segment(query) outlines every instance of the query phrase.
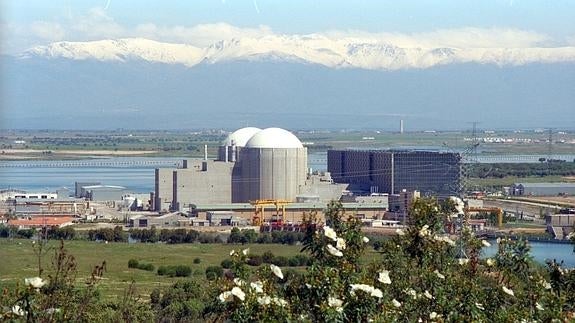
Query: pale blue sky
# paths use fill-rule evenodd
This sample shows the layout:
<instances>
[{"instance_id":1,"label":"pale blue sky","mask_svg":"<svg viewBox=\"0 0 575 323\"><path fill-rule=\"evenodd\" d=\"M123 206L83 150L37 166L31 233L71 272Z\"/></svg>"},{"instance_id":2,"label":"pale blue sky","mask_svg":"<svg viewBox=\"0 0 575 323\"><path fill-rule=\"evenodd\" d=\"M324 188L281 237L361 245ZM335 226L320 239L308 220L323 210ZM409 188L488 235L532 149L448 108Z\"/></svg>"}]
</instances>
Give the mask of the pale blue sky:
<instances>
[{"instance_id":1,"label":"pale blue sky","mask_svg":"<svg viewBox=\"0 0 575 323\"><path fill-rule=\"evenodd\" d=\"M99 9L100 18L104 15L105 20L123 28L134 28L145 23L166 27L182 26L189 27L201 24L224 23L243 28L247 27L268 26L276 33L300 34L336 30L358 30L372 32L399 32L403 33L428 32L443 29L454 29L466 27L483 28L508 28L539 33L550 37L554 43L573 45L575 37L575 0L542 1L538 0L487 0L475 1L453 0L424 0L420 1L402 0L355 1L263 0L187 1L103 0L99 1L53 0L33 0L29 1L3 0L0 7L4 46L14 51L40 43L57 40L70 40L71 32L67 26L77 23L94 14L94 8ZM69 30L58 37L50 38L49 34L58 34L47 27ZM94 32L88 37L79 33L73 40L94 39L99 36ZM40 28L46 28L44 34ZM98 28L87 27L94 30Z\"/></svg>"},{"instance_id":2,"label":"pale blue sky","mask_svg":"<svg viewBox=\"0 0 575 323\"><path fill-rule=\"evenodd\" d=\"M135 25L148 22L164 25L191 25L205 23L226 22L238 26L269 25L276 31L294 33L321 31L327 29L360 29L370 31L427 31L437 28L451 28L465 26L484 27L501 26L532 30L558 35L573 34L575 27L575 1L569 0L542 1L538 0L492 0L472 1L458 0L412 1L408 0L348 1L324 0L320 1L298 0L283 1L243 0L212 1L206 0L182 1L110 0L106 12L117 21L129 25ZM3 0L3 17L7 22L22 23L29 23L40 20L57 21L68 19L70 15L80 15L95 7L105 8L109 1L79 0L35 0L29 1Z\"/></svg>"}]
</instances>

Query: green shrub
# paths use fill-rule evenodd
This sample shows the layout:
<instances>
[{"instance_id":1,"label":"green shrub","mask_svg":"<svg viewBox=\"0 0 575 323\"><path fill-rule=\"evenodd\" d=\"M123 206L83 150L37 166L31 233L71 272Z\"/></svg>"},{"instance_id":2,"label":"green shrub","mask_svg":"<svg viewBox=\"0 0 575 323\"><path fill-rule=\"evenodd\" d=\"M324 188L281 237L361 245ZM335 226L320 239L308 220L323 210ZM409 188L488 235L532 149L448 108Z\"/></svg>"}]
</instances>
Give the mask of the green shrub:
<instances>
[{"instance_id":1,"label":"green shrub","mask_svg":"<svg viewBox=\"0 0 575 323\"><path fill-rule=\"evenodd\" d=\"M247 264L251 266L260 266L263 262L262 256L258 255L250 255L248 261L247 259Z\"/></svg>"},{"instance_id":2,"label":"green shrub","mask_svg":"<svg viewBox=\"0 0 575 323\"><path fill-rule=\"evenodd\" d=\"M157 271L157 274L161 276L167 275L168 271L168 267L164 266L160 266Z\"/></svg>"},{"instance_id":3,"label":"green shrub","mask_svg":"<svg viewBox=\"0 0 575 323\"><path fill-rule=\"evenodd\" d=\"M273 258L272 263L273 264L277 266L287 266L289 261L287 257L283 256L277 256Z\"/></svg>"},{"instance_id":4,"label":"green shrub","mask_svg":"<svg viewBox=\"0 0 575 323\"><path fill-rule=\"evenodd\" d=\"M200 264L201 263L201 259L199 258L195 258L193 261L194 264Z\"/></svg>"},{"instance_id":5,"label":"green shrub","mask_svg":"<svg viewBox=\"0 0 575 323\"><path fill-rule=\"evenodd\" d=\"M155 268L153 264L149 263L141 263L137 265L137 268L142 270L149 271L154 271Z\"/></svg>"},{"instance_id":6,"label":"green shrub","mask_svg":"<svg viewBox=\"0 0 575 323\"><path fill-rule=\"evenodd\" d=\"M128 268L137 268L139 264L138 260L134 259L130 259L128 262Z\"/></svg>"},{"instance_id":7,"label":"green shrub","mask_svg":"<svg viewBox=\"0 0 575 323\"><path fill-rule=\"evenodd\" d=\"M224 259L221 263L221 267L227 269L231 268L232 264L232 261L229 259Z\"/></svg>"},{"instance_id":8,"label":"green shrub","mask_svg":"<svg viewBox=\"0 0 575 323\"><path fill-rule=\"evenodd\" d=\"M192 271L191 267L186 265L179 265L175 266L175 277L187 277L191 275Z\"/></svg>"},{"instance_id":9,"label":"green shrub","mask_svg":"<svg viewBox=\"0 0 575 323\"><path fill-rule=\"evenodd\" d=\"M299 266L299 260L295 257L290 257L288 260L288 266L292 267L296 267Z\"/></svg>"},{"instance_id":10,"label":"green shrub","mask_svg":"<svg viewBox=\"0 0 575 323\"><path fill-rule=\"evenodd\" d=\"M191 275L192 271L191 267L186 265L176 265L174 266L160 266L157 271L157 274L161 276L178 277L187 277Z\"/></svg>"},{"instance_id":11,"label":"green shrub","mask_svg":"<svg viewBox=\"0 0 575 323\"><path fill-rule=\"evenodd\" d=\"M205 273L207 279L210 280L214 280L222 276L223 274L223 268L219 266L210 266L206 268Z\"/></svg>"},{"instance_id":12,"label":"green shrub","mask_svg":"<svg viewBox=\"0 0 575 323\"><path fill-rule=\"evenodd\" d=\"M269 251L265 251L262 256L263 263L267 263L268 264L272 263L272 259L273 260L275 256L272 252L268 250Z\"/></svg>"}]
</instances>

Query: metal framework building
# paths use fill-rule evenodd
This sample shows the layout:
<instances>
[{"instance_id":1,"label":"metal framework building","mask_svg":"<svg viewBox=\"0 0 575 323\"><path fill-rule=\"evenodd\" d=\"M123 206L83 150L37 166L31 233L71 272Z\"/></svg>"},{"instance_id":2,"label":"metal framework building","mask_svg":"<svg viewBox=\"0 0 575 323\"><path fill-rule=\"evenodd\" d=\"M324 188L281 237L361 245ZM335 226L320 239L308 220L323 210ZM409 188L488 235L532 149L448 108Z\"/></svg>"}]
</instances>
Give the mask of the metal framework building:
<instances>
[{"instance_id":1,"label":"metal framework building","mask_svg":"<svg viewBox=\"0 0 575 323\"><path fill-rule=\"evenodd\" d=\"M431 151L407 150L328 150L328 169L335 183L349 183L351 190L364 192L396 194L404 190L411 191L420 191L422 195L429 195L441 197L445 197L459 194L461 190L461 157L459 153Z\"/></svg>"}]
</instances>

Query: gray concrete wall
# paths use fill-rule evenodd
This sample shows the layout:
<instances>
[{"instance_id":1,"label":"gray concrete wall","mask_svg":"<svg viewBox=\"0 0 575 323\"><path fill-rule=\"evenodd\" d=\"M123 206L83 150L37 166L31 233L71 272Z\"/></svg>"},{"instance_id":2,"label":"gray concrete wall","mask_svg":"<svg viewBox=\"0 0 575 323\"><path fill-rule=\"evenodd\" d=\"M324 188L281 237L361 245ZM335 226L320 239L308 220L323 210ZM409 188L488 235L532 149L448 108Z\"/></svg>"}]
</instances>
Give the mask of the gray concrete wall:
<instances>
[{"instance_id":1,"label":"gray concrete wall","mask_svg":"<svg viewBox=\"0 0 575 323\"><path fill-rule=\"evenodd\" d=\"M189 160L187 169L178 169L174 177L175 197L174 203L175 209L182 210L187 210L191 204L211 204L232 203L232 192L231 187L233 163L229 163L216 161Z\"/></svg>"},{"instance_id":2,"label":"gray concrete wall","mask_svg":"<svg viewBox=\"0 0 575 323\"><path fill-rule=\"evenodd\" d=\"M177 169L173 168L162 168L160 169L155 169L155 211L170 210L173 198L173 172Z\"/></svg>"}]
</instances>

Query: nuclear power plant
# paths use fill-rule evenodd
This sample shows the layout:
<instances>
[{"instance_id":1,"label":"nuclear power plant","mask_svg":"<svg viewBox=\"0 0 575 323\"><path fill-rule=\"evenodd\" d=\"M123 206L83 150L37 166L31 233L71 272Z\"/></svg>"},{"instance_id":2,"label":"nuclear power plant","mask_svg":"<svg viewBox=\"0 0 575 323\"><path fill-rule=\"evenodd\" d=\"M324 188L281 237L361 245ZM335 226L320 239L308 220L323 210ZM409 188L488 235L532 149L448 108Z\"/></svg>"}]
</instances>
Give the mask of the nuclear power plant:
<instances>
[{"instance_id":1,"label":"nuclear power plant","mask_svg":"<svg viewBox=\"0 0 575 323\"><path fill-rule=\"evenodd\" d=\"M202 160L184 160L182 168L167 168L156 169L155 177L154 208L158 210L184 210L194 205L242 203L258 200L283 200L293 202L305 200L323 201L338 200L346 186L334 184L328 173L312 175L308 173L307 160L307 150L296 136L289 131L279 128L260 129L249 127L237 130L229 135L218 148L218 156L216 160L208 160L207 156Z\"/></svg>"}]
</instances>

